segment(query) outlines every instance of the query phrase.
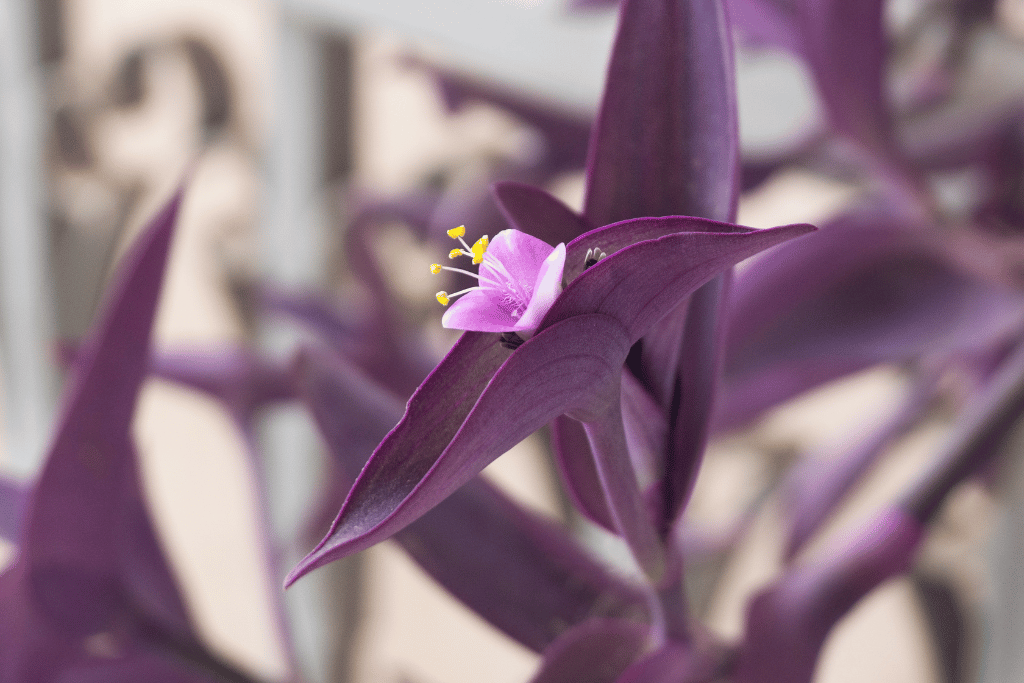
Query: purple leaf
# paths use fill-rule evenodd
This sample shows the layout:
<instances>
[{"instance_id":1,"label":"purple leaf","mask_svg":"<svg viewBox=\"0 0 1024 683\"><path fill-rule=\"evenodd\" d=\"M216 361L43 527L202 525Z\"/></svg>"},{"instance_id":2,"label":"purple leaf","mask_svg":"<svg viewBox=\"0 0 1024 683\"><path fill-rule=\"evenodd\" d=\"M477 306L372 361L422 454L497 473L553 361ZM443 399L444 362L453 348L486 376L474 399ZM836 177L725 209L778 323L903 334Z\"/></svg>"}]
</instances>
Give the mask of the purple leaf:
<instances>
[{"instance_id":1,"label":"purple leaf","mask_svg":"<svg viewBox=\"0 0 1024 683\"><path fill-rule=\"evenodd\" d=\"M843 0L795 0L805 55L810 66L830 119L837 130L860 143L873 153L891 154L891 123L884 82L888 56L888 43L884 32L882 0L864 0L856 3Z\"/></svg>"},{"instance_id":2,"label":"purple leaf","mask_svg":"<svg viewBox=\"0 0 1024 683\"><path fill-rule=\"evenodd\" d=\"M695 653L689 648L677 643L668 643L630 665L615 682L618 683L679 683L684 681L711 680L711 677L698 678L694 675Z\"/></svg>"},{"instance_id":3,"label":"purple leaf","mask_svg":"<svg viewBox=\"0 0 1024 683\"><path fill-rule=\"evenodd\" d=\"M155 629L169 642L187 645L198 657L212 659L199 644L145 508L130 433L135 401L146 373L152 324L181 195L180 190L136 241L119 268L95 330L80 350L67 385L56 437L29 500L21 544L14 564L0 578L0 669L3 679L19 683L52 679L68 665L88 655L90 638L102 638L118 649L147 629Z\"/></svg>"},{"instance_id":4,"label":"purple leaf","mask_svg":"<svg viewBox=\"0 0 1024 683\"><path fill-rule=\"evenodd\" d=\"M586 518L610 531L614 530L614 524L604 496L588 439L581 423L565 416L559 416L551 423L552 439L556 462L567 494L574 505Z\"/></svg>"},{"instance_id":5,"label":"purple leaf","mask_svg":"<svg viewBox=\"0 0 1024 683\"><path fill-rule=\"evenodd\" d=\"M730 18L749 43L759 46L780 48L796 55L800 55L802 47L792 0L726 0Z\"/></svg>"},{"instance_id":6,"label":"purple leaf","mask_svg":"<svg viewBox=\"0 0 1024 683\"><path fill-rule=\"evenodd\" d=\"M721 396L714 425L719 429L734 428L753 419L767 409L817 385L882 362L893 362L931 352L943 354L985 348L1014 333L1024 318L1024 301L1017 292L982 280L960 268L933 234L893 216L885 207L872 207L847 214L813 235L777 249L754 263L737 278L729 314L729 331Z\"/></svg>"},{"instance_id":7,"label":"purple leaf","mask_svg":"<svg viewBox=\"0 0 1024 683\"><path fill-rule=\"evenodd\" d=\"M135 402L147 369L149 339L174 223L181 200L180 191L152 222L126 257L102 313L96 333L83 344L79 366L70 378L57 433L30 501L21 551L38 604L54 620L86 633L102 628L123 603L119 580L121 555L114 530L122 513L122 497L129 486L137 485L129 433Z\"/></svg>"},{"instance_id":8,"label":"purple leaf","mask_svg":"<svg viewBox=\"0 0 1024 683\"><path fill-rule=\"evenodd\" d=\"M746 632L732 680L736 683L807 683L811 680L822 645L834 625L862 598L881 583L908 570L915 550L923 535L921 524L901 510L891 507L870 520L860 532L843 546L827 553L822 561L792 569L755 597L747 609Z\"/></svg>"},{"instance_id":9,"label":"purple leaf","mask_svg":"<svg viewBox=\"0 0 1024 683\"><path fill-rule=\"evenodd\" d=\"M363 469L327 538L289 575L288 584L316 567L384 540L422 515L470 479L494 459L561 413L574 412L584 417L597 414L609 399L628 348L624 332L614 319L601 315L582 315L540 331L511 355L495 343L495 335L465 333L449 354L411 398L405 416L382 443Z\"/></svg>"},{"instance_id":10,"label":"purple leaf","mask_svg":"<svg viewBox=\"0 0 1024 683\"><path fill-rule=\"evenodd\" d=\"M650 514L641 495L634 468L630 458L624 426L620 399L611 402L603 414L583 423L593 454L599 479L615 529L627 544L638 564L653 585L658 585L667 571L664 549Z\"/></svg>"},{"instance_id":11,"label":"purple leaf","mask_svg":"<svg viewBox=\"0 0 1024 683\"><path fill-rule=\"evenodd\" d=\"M508 635L539 652L563 630L593 616L643 616L647 610L637 589L613 577L558 527L526 511L482 479L474 479L393 537L430 575L464 603ZM302 355L298 367L303 395L340 468L342 478L351 481L357 475L369 453L401 415L401 402L373 385L368 379L340 361L312 351Z\"/></svg>"},{"instance_id":12,"label":"purple leaf","mask_svg":"<svg viewBox=\"0 0 1024 683\"><path fill-rule=\"evenodd\" d=\"M651 647L651 636L647 625L625 620L596 619L585 622L566 632L545 651L538 673L531 679L531 683L614 683L626 668Z\"/></svg>"},{"instance_id":13,"label":"purple leaf","mask_svg":"<svg viewBox=\"0 0 1024 683\"><path fill-rule=\"evenodd\" d=\"M285 369L270 361L242 348L227 348L214 350L195 349L155 353L150 362L150 372L156 376L208 394L219 401L243 424L250 424L256 413L269 405L291 399L293 395L289 377Z\"/></svg>"},{"instance_id":14,"label":"purple leaf","mask_svg":"<svg viewBox=\"0 0 1024 683\"><path fill-rule=\"evenodd\" d=\"M531 99L511 89L472 78L466 75L428 63L420 59L410 58L409 63L428 72L436 79L448 111L458 111L471 102L484 102L500 108L512 114L540 133L545 144L543 157L539 164L543 173L550 174L582 167L585 160L591 126L585 115L561 109L550 103Z\"/></svg>"},{"instance_id":15,"label":"purple leaf","mask_svg":"<svg viewBox=\"0 0 1024 683\"><path fill-rule=\"evenodd\" d=\"M610 255L572 281L546 315L539 329L584 313L601 313L617 318L627 330L631 344L636 341L695 289L727 268L767 248L814 230L812 226L802 224L762 230L746 230L733 225L734 233L679 233L638 243ZM602 229L588 233L567 246L567 264L585 243L601 246ZM642 221L629 221L628 224L643 225Z\"/></svg>"},{"instance_id":16,"label":"purple leaf","mask_svg":"<svg viewBox=\"0 0 1024 683\"><path fill-rule=\"evenodd\" d=\"M543 190L526 184L507 181L496 183L492 186L492 191L499 208L510 225L514 228L538 238L549 244L568 243L591 229L588 223L559 200Z\"/></svg>"},{"instance_id":17,"label":"purple leaf","mask_svg":"<svg viewBox=\"0 0 1024 683\"><path fill-rule=\"evenodd\" d=\"M731 38L721 1L627 0L622 5L619 28L612 54L605 91L590 148L584 218L594 226L644 216L691 215L726 220L733 216L738 186L738 140Z\"/></svg>"},{"instance_id":18,"label":"purple leaf","mask_svg":"<svg viewBox=\"0 0 1024 683\"><path fill-rule=\"evenodd\" d=\"M669 423L668 445L663 486L662 533L667 536L685 508L693 488L709 434L716 387L721 367L726 329L724 320L719 314L720 305L726 298L731 277L727 273L701 287L691 295L686 314L682 341L678 348L678 367L672 400L665 406L676 409Z\"/></svg>"}]
</instances>

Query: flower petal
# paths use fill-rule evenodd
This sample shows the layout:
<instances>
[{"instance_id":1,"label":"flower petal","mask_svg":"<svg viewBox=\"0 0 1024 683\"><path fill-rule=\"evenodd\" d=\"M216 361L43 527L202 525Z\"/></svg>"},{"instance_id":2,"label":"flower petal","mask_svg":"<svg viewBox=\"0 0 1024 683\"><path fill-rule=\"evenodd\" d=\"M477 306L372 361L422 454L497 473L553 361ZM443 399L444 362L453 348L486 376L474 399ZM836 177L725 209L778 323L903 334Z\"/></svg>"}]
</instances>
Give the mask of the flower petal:
<instances>
[{"instance_id":1,"label":"flower petal","mask_svg":"<svg viewBox=\"0 0 1024 683\"><path fill-rule=\"evenodd\" d=\"M562 290L562 278L565 261L565 244L558 244L544 261L537 276L533 289L533 295L526 310L522 315L513 330L518 331L531 331L537 328L541 320L553 304L555 300Z\"/></svg>"},{"instance_id":2,"label":"flower petal","mask_svg":"<svg viewBox=\"0 0 1024 683\"><path fill-rule=\"evenodd\" d=\"M570 411L596 416L609 399L629 347L623 330L615 320L603 315L582 315L550 327L530 339L511 355L496 344L494 337L467 332L410 401L404 418L380 445L358 477L327 538L292 571L287 583L334 559L356 552L387 538L417 519L469 480L502 453L558 415ZM503 356L507 358L499 369L494 365Z\"/></svg>"}]
</instances>

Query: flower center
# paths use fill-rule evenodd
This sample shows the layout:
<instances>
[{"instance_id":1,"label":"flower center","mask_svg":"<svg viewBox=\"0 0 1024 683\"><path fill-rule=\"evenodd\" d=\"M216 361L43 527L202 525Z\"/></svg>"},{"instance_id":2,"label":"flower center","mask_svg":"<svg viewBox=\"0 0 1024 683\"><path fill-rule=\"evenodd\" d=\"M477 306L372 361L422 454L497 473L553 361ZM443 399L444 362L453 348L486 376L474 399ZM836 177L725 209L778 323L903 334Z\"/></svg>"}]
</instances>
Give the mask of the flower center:
<instances>
[{"instance_id":1,"label":"flower center","mask_svg":"<svg viewBox=\"0 0 1024 683\"><path fill-rule=\"evenodd\" d=\"M466 231L463 225L448 232L450 237L460 241L462 248L452 249L450 257L468 256L480 267L478 273L434 263L429 268L436 275L445 270L466 274L477 279L478 285L453 294L442 291L436 295L438 301L446 307L456 296L463 296L445 312L441 322L444 327L483 332L518 332L521 338L535 329L560 292L565 256L565 244L553 247L538 239L515 229L502 230L490 242L485 235L471 247L462 239Z\"/></svg>"}]
</instances>

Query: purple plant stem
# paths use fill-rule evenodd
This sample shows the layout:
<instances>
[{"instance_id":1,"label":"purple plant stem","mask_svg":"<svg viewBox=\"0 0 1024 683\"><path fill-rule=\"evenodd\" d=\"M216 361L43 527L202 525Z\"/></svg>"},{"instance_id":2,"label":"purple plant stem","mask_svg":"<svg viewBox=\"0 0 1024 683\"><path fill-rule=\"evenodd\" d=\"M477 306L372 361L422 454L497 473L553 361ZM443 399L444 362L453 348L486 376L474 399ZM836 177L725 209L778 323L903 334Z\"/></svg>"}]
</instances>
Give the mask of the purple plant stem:
<instances>
[{"instance_id":1,"label":"purple plant stem","mask_svg":"<svg viewBox=\"0 0 1024 683\"><path fill-rule=\"evenodd\" d=\"M923 524L931 520L940 508L946 496L955 486L976 473L1000 454L1002 445L1024 412L1024 346L1018 346L1004 363L961 420L960 425L932 466L902 498L899 504Z\"/></svg>"},{"instance_id":2,"label":"purple plant stem","mask_svg":"<svg viewBox=\"0 0 1024 683\"><path fill-rule=\"evenodd\" d=\"M916 425L934 397L938 376L937 372L927 372L925 377L919 380L898 410L886 419L839 459L825 462L815 457L791 470L784 488L790 504L790 517L785 557L790 562L834 511L853 487L889 447Z\"/></svg>"},{"instance_id":3,"label":"purple plant stem","mask_svg":"<svg viewBox=\"0 0 1024 683\"><path fill-rule=\"evenodd\" d=\"M638 564L652 585L657 585L664 579L666 571L666 560L662 546L643 500L629 456L623 424L620 401L610 401L605 412L596 419L583 423L594 456L598 474L611 516L617 530L629 546Z\"/></svg>"}]
</instances>

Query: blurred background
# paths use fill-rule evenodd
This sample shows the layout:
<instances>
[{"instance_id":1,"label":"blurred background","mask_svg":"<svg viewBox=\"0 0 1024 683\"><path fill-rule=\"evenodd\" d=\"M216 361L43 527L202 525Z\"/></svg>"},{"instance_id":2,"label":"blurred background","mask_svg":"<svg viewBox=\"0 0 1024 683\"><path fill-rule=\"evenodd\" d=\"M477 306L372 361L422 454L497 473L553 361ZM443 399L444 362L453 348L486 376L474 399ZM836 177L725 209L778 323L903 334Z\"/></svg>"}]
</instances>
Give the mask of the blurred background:
<instances>
[{"instance_id":1,"label":"blurred background","mask_svg":"<svg viewBox=\"0 0 1024 683\"><path fill-rule=\"evenodd\" d=\"M476 96L455 105L438 84L436 68L524 97L584 126L597 107L616 19L614 10L570 14L559 0L455 0L356 2L345 0L0 0L0 370L3 380L0 468L18 477L31 477L45 453L61 382L57 342L77 339L88 329L112 268L124 246L188 173L190 180L159 315L156 344L165 350L254 346L285 361L302 335L294 326L253 314L253 283L269 283L293 291L322 291L355 308L370 300L352 281L344 253L355 197L399 198L429 186L456 198L478 193L507 168L526 167L540 155L538 132L506 108ZM264 572L260 506L269 501L271 539L286 570L310 548L304 526L324 471L323 448L303 411L285 406L264 413L258 428L259 472L250 467L246 439L223 408L194 392L154 379L145 391L136 426L151 507L202 632L218 652L271 681L287 672L291 639L309 681L452 683L528 681L538 657L496 631L445 594L390 543L320 570L284 594L287 622L276 619L282 577ZM1014 531L981 486L960 489L922 555L920 577L889 583L858 607L831 638L819 674L820 681L945 681L950 670L927 628L930 589L959 605L974 644L986 643L993 565L1020 563L1020 555L995 552ZM824 388L713 447L692 507L695 518L712 526L749 505L794 457L841 438L867 415L890 411L901 379L884 367ZM741 131L745 158L756 159L797 144L821 122L813 88L803 66L783 52L743 48L737 57ZM727 636L739 636L745 599L779 570L778 504L768 496L748 538L726 567L717 568L702 611L712 629ZM381 227L373 254L434 357L455 339L441 330L428 265L439 253L397 221ZM856 188L798 167L778 173L741 199L739 223L756 227L825 220L849 203ZM564 520L567 510L537 436L489 467L486 474L538 511ZM832 524L850 524L899 490L945 433L941 413L880 466ZM1024 1L1004 0L998 4L998 28L975 46L998 92L1021 99L1024 89ZM581 205L582 170L567 170L545 180L548 188L573 206ZM894 32L930 3L924 0L899 0L889 10ZM964 653L963 680L976 680L987 650L979 645ZM585 538L614 562L623 551L591 528ZM0 567L12 553L0 545Z\"/></svg>"}]
</instances>

